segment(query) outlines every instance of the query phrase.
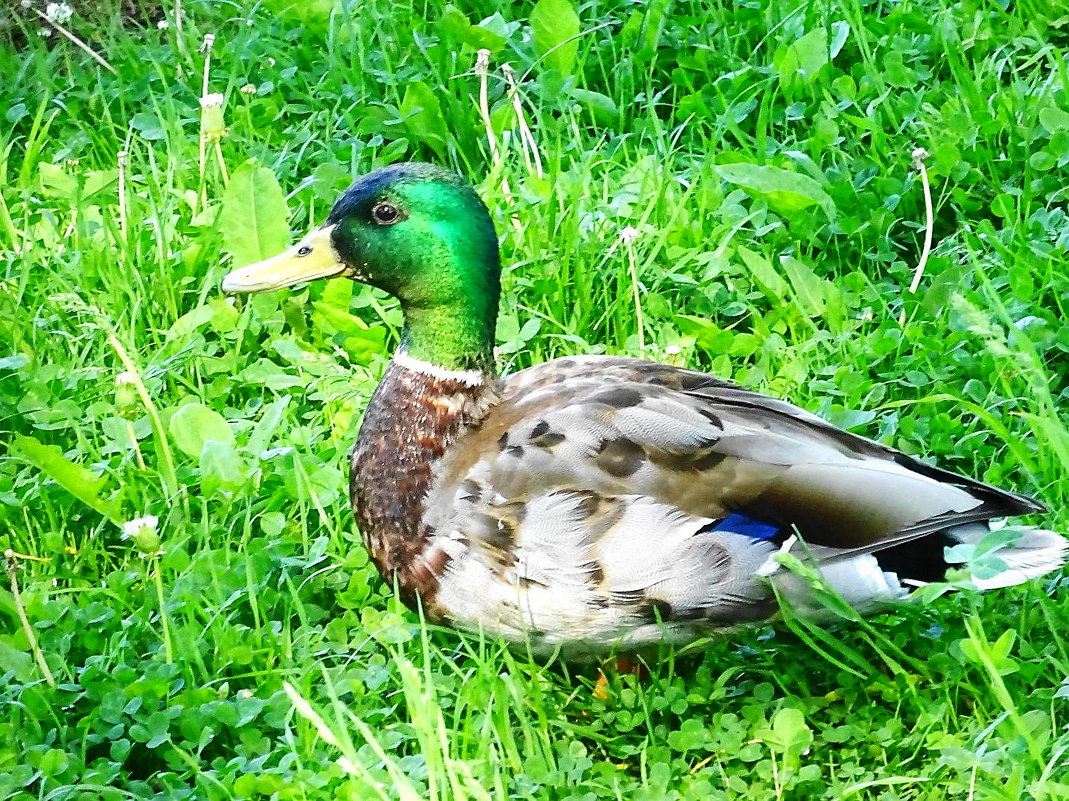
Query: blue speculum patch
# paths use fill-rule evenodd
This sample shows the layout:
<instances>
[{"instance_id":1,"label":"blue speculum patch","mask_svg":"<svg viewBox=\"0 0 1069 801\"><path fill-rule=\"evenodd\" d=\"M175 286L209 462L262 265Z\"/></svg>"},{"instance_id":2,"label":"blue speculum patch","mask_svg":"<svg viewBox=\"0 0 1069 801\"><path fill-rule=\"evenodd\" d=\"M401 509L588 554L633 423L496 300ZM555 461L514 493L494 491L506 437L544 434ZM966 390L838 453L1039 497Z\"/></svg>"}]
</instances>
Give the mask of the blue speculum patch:
<instances>
[{"instance_id":1,"label":"blue speculum patch","mask_svg":"<svg viewBox=\"0 0 1069 801\"><path fill-rule=\"evenodd\" d=\"M780 531L782 527L758 520L739 513L732 513L709 528L711 531L728 531L750 537L757 540L772 540Z\"/></svg>"}]
</instances>

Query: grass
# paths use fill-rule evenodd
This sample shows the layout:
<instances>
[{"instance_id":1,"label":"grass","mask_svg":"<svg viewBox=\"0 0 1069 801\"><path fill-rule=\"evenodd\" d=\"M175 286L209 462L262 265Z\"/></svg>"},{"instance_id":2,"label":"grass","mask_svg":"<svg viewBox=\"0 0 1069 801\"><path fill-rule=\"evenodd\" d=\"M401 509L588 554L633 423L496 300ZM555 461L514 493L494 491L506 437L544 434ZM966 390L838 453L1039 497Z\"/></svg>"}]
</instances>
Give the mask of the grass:
<instances>
[{"instance_id":1,"label":"grass","mask_svg":"<svg viewBox=\"0 0 1069 801\"><path fill-rule=\"evenodd\" d=\"M593 697L591 668L533 662L492 642L431 629L397 606L366 560L348 508L343 466L365 403L398 336L398 310L384 295L343 282L234 302L217 289L232 259L268 250L318 221L353 173L406 157L451 164L478 182L502 233L505 296L498 340L510 370L566 353L613 352L687 363L791 399L847 427L976 477L1039 496L1052 508L1043 525L1069 531L1069 350L1066 187L1069 182L1069 20L1057 4L978 2L713 2L458 4L322 0L310 4L178 1L158 5L78 4L67 28L116 70L114 74L16 3L0 15L0 442L0 545L16 553L0 593L0 795L16 799L818 799L1061 799L1069 797L1069 593L1064 575L987 595L956 593L827 630L791 620L658 656L645 683L617 677L605 701ZM907 293L924 239L924 194L910 153L924 146L934 202L934 248L918 293ZM204 91L224 94L222 109L201 110ZM479 47L491 50L485 79L475 65Z\"/></svg>"}]
</instances>

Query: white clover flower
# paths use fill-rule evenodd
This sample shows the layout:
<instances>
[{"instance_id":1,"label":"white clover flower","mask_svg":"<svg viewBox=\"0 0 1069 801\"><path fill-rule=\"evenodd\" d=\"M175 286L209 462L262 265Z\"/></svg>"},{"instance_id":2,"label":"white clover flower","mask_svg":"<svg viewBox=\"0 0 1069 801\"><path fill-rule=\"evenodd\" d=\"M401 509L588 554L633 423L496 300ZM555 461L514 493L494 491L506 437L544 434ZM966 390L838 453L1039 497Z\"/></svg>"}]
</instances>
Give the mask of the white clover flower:
<instances>
[{"instance_id":1,"label":"white clover flower","mask_svg":"<svg viewBox=\"0 0 1069 801\"><path fill-rule=\"evenodd\" d=\"M210 93L200 98L200 106L203 108L221 107L225 99L224 95L220 93Z\"/></svg>"},{"instance_id":2,"label":"white clover flower","mask_svg":"<svg viewBox=\"0 0 1069 801\"><path fill-rule=\"evenodd\" d=\"M46 18L51 22L62 25L68 22L72 17L74 12L71 6L64 2L59 3L48 3L46 7L45 14Z\"/></svg>"},{"instance_id":3,"label":"white clover flower","mask_svg":"<svg viewBox=\"0 0 1069 801\"><path fill-rule=\"evenodd\" d=\"M240 88L240 93L248 95L254 94L256 92L256 88L254 84L248 83Z\"/></svg>"},{"instance_id":4,"label":"white clover flower","mask_svg":"<svg viewBox=\"0 0 1069 801\"><path fill-rule=\"evenodd\" d=\"M169 21L165 19L161 19L157 24L157 28L160 30L165 30L169 28Z\"/></svg>"},{"instance_id":5,"label":"white clover flower","mask_svg":"<svg viewBox=\"0 0 1069 801\"><path fill-rule=\"evenodd\" d=\"M151 514L122 523L123 539L130 539L143 557L161 556L164 552L160 547L160 541L158 533L158 518Z\"/></svg>"},{"instance_id":6,"label":"white clover flower","mask_svg":"<svg viewBox=\"0 0 1069 801\"><path fill-rule=\"evenodd\" d=\"M136 377L131 371L123 371L116 375L115 380L116 385L118 386L136 383Z\"/></svg>"},{"instance_id":7,"label":"white clover flower","mask_svg":"<svg viewBox=\"0 0 1069 801\"><path fill-rule=\"evenodd\" d=\"M147 515L123 523L123 538L132 538L141 533L143 529L148 529L154 533L157 531L159 522L158 517L151 515Z\"/></svg>"},{"instance_id":8,"label":"white clover flower","mask_svg":"<svg viewBox=\"0 0 1069 801\"><path fill-rule=\"evenodd\" d=\"M681 349L679 345L672 344L665 347L665 354L669 356L679 355L681 353Z\"/></svg>"},{"instance_id":9,"label":"white clover flower","mask_svg":"<svg viewBox=\"0 0 1069 801\"><path fill-rule=\"evenodd\" d=\"M638 239L641 235L639 230L631 225L628 225L619 231L619 239L622 243L627 244L631 243Z\"/></svg>"}]
</instances>

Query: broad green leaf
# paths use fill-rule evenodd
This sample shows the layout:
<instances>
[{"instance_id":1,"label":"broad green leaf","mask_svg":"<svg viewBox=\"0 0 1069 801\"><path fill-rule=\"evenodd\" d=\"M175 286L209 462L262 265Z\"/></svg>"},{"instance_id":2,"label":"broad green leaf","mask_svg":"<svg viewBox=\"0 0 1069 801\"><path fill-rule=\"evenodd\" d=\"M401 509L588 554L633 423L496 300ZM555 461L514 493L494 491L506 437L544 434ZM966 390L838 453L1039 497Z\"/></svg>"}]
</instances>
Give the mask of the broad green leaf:
<instances>
[{"instance_id":1,"label":"broad green leaf","mask_svg":"<svg viewBox=\"0 0 1069 801\"><path fill-rule=\"evenodd\" d=\"M151 112L145 111L136 113L131 119L130 122L131 127L135 130L146 140L153 141L162 140L166 138L166 133L157 115Z\"/></svg>"},{"instance_id":2,"label":"broad green leaf","mask_svg":"<svg viewBox=\"0 0 1069 801\"><path fill-rule=\"evenodd\" d=\"M118 170L104 170L100 171L89 171L84 174L84 184L82 188L82 196L87 199L92 199L98 203L101 199L95 196L107 190L112 190L117 187L118 177Z\"/></svg>"},{"instance_id":3,"label":"broad green leaf","mask_svg":"<svg viewBox=\"0 0 1069 801\"><path fill-rule=\"evenodd\" d=\"M315 328L329 335L340 333L347 336L352 335L367 329L367 324L359 318L351 314L345 309L329 303L319 301L311 303L313 308L312 323Z\"/></svg>"},{"instance_id":4,"label":"broad green leaf","mask_svg":"<svg viewBox=\"0 0 1069 801\"><path fill-rule=\"evenodd\" d=\"M445 40L458 44L464 44L477 49L487 49L494 53L500 50L506 45L508 25L498 13L477 25L473 25L468 19L465 13L452 4L447 4L441 13L438 22L438 28Z\"/></svg>"},{"instance_id":5,"label":"broad green leaf","mask_svg":"<svg viewBox=\"0 0 1069 801\"><path fill-rule=\"evenodd\" d=\"M39 162L38 167L42 192L47 195L62 197L69 200L73 198L77 192L78 182L76 177L66 172L61 166L45 162Z\"/></svg>"},{"instance_id":6,"label":"broad green leaf","mask_svg":"<svg viewBox=\"0 0 1069 801\"><path fill-rule=\"evenodd\" d=\"M1069 130L1069 112L1063 110L1055 106L1049 106L1039 111L1039 119L1042 125L1052 134L1063 130Z\"/></svg>"},{"instance_id":7,"label":"broad green leaf","mask_svg":"<svg viewBox=\"0 0 1069 801\"><path fill-rule=\"evenodd\" d=\"M992 645L991 651L992 661L997 665L1006 661L1010 655L1016 640L1017 632L1013 629L1007 629Z\"/></svg>"},{"instance_id":8,"label":"broad green leaf","mask_svg":"<svg viewBox=\"0 0 1069 801\"><path fill-rule=\"evenodd\" d=\"M247 444L247 451L258 456L266 449L283 418L283 415L291 400L290 395L283 395L264 408L263 413L250 434Z\"/></svg>"},{"instance_id":9,"label":"broad green leaf","mask_svg":"<svg viewBox=\"0 0 1069 801\"><path fill-rule=\"evenodd\" d=\"M253 263L278 254L290 245L291 235L288 223L288 211L282 191L272 171L262 166L253 158L236 168L224 193L219 220L225 249L232 255L236 267Z\"/></svg>"},{"instance_id":10,"label":"broad green leaf","mask_svg":"<svg viewBox=\"0 0 1069 801\"><path fill-rule=\"evenodd\" d=\"M168 338L185 336L211 321L215 314L213 307L206 304L195 308L178 318L168 330Z\"/></svg>"},{"instance_id":11,"label":"broad green leaf","mask_svg":"<svg viewBox=\"0 0 1069 801\"><path fill-rule=\"evenodd\" d=\"M828 29L823 26L808 32L786 47L777 52L773 62L779 75L780 85L787 88L811 83L814 77L841 49L849 34L849 27L847 23L841 21L831 24L832 40L828 41Z\"/></svg>"},{"instance_id":12,"label":"broad green leaf","mask_svg":"<svg viewBox=\"0 0 1069 801\"><path fill-rule=\"evenodd\" d=\"M804 752L813 742L813 733L805 721L804 715L798 710L793 708L782 708L774 714L770 728L762 729L755 732L755 736L767 744L777 753L797 756Z\"/></svg>"},{"instance_id":13,"label":"broad green leaf","mask_svg":"<svg viewBox=\"0 0 1069 801\"><path fill-rule=\"evenodd\" d=\"M813 318L823 315L827 307L828 282L816 275L810 267L796 258L789 256L783 256L780 260L794 291L796 301L807 316Z\"/></svg>"},{"instance_id":14,"label":"broad green leaf","mask_svg":"<svg viewBox=\"0 0 1069 801\"><path fill-rule=\"evenodd\" d=\"M567 76L573 74L578 50L578 42L576 38L580 31L580 20L569 0L539 0L532 11L530 18L535 49L545 65Z\"/></svg>"},{"instance_id":15,"label":"broad green leaf","mask_svg":"<svg viewBox=\"0 0 1069 801\"><path fill-rule=\"evenodd\" d=\"M169 423L169 431L173 440L179 449L192 458L199 460L205 444L210 439L232 448L235 441L234 435L226 421L219 413L199 403L189 403L179 408L172 416Z\"/></svg>"},{"instance_id":16,"label":"broad green leaf","mask_svg":"<svg viewBox=\"0 0 1069 801\"><path fill-rule=\"evenodd\" d=\"M975 547L973 558L977 558L994 553L1008 547L1012 548L1018 544L1024 534L1024 530L1014 527L1007 527L986 533L974 546Z\"/></svg>"},{"instance_id":17,"label":"broad green leaf","mask_svg":"<svg viewBox=\"0 0 1069 801\"><path fill-rule=\"evenodd\" d=\"M446 144L450 137L449 129L444 117L437 94L423 81L415 81L408 84L400 108L407 129L410 134L431 148L440 157L444 158L446 154Z\"/></svg>"},{"instance_id":18,"label":"broad green leaf","mask_svg":"<svg viewBox=\"0 0 1069 801\"><path fill-rule=\"evenodd\" d=\"M342 343L351 360L358 364L366 365L371 363L375 356L384 356L388 355L386 348L386 329L380 326L365 329L349 336L345 337Z\"/></svg>"},{"instance_id":19,"label":"broad green leaf","mask_svg":"<svg viewBox=\"0 0 1069 801\"><path fill-rule=\"evenodd\" d=\"M246 465L244 459L236 452L231 443L226 443L213 438L205 441L204 446L199 456L199 463L201 471L201 486L209 494L218 489L232 491L242 484L246 476Z\"/></svg>"},{"instance_id":20,"label":"broad green leaf","mask_svg":"<svg viewBox=\"0 0 1069 801\"><path fill-rule=\"evenodd\" d=\"M774 209L788 215L815 205L820 205L830 217L834 216L835 207L831 198L815 180L805 175L773 166L736 163L716 166L716 170L722 179L741 188L750 194L765 198Z\"/></svg>"},{"instance_id":21,"label":"broad green leaf","mask_svg":"<svg viewBox=\"0 0 1069 801\"><path fill-rule=\"evenodd\" d=\"M0 370L18 370L30 363L30 358L23 353L17 353L10 356L0 358Z\"/></svg>"},{"instance_id":22,"label":"broad green leaf","mask_svg":"<svg viewBox=\"0 0 1069 801\"><path fill-rule=\"evenodd\" d=\"M116 503L112 500L105 500L101 495L108 481L106 476L99 476L88 469L66 458L58 446L45 444L32 437L16 435L12 447L12 454L27 461L81 501L117 524L121 523Z\"/></svg>"},{"instance_id":23,"label":"broad green leaf","mask_svg":"<svg viewBox=\"0 0 1069 801\"><path fill-rule=\"evenodd\" d=\"M607 95L597 92L578 88L571 91L572 98L592 114L597 122L604 125L612 125L619 122L620 112L615 102Z\"/></svg>"},{"instance_id":24,"label":"broad green leaf","mask_svg":"<svg viewBox=\"0 0 1069 801\"><path fill-rule=\"evenodd\" d=\"M482 20L474 27L474 31L479 38L479 46L493 50L501 49L522 26L520 21L508 21L499 11Z\"/></svg>"},{"instance_id":25,"label":"broad green leaf","mask_svg":"<svg viewBox=\"0 0 1069 801\"><path fill-rule=\"evenodd\" d=\"M329 25L331 16L335 14L342 15L346 12L341 0L302 0L298 3L291 0L263 0L263 4L275 17L296 21L316 31L323 30Z\"/></svg>"},{"instance_id":26,"label":"broad green leaf","mask_svg":"<svg viewBox=\"0 0 1069 801\"><path fill-rule=\"evenodd\" d=\"M34 660L30 653L15 647L6 638L0 638L0 668L5 674L9 674L17 681L27 684L32 681L35 674Z\"/></svg>"},{"instance_id":27,"label":"broad green leaf","mask_svg":"<svg viewBox=\"0 0 1069 801\"><path fill-rule=\"evenodd\" d=\"M787 291L787 284L768 259L761 255L744 247L738 246L737 251L758 284L767 296L775 300L783 299Z\"/></svg>"},{"instance_id":28,"label":"broad green leaf","mask_svg":"<svg viewBox=\"0 0 1069 801\"><path fill-rule=\"evenodd\" d=\"M697 345L707 351L714 353L725 353L730 347L734 337L732 331L725 331L708 319L692 315L677 314L673 317L680 332L694 337Z\"/></svg>"}]
</instances>

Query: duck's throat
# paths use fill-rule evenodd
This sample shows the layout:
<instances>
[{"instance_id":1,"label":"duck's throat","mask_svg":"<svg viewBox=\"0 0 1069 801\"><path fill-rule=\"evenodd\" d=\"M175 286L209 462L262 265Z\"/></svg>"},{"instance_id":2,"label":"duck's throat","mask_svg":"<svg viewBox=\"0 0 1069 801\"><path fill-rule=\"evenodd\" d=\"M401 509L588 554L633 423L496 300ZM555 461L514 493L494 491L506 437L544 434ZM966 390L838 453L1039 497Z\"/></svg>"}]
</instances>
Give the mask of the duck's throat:
<instances>
[{"instance_id":1,"label":"duck's throat","mask_svg":"<svg viewBox=\"0 0 1069 801\"><path fill-rule=\"evenodd\" d=\"M375 564L386 581L397 584L407 604L417 595L425 599L434 594L446 554L427 550L430 533L424 521L424 504L435 477L435 466L446 451L469 427L476 426L498 399L496 378L479 370L455 371L416 358L403 350L395 356L369 403L352 458L350 485L353 506L364 541Z\"/></svg>"},{"instance_id":2,"label":"duck's throat","mask_svg":"<svg viewBox=\"0 0 1069 801\"><path fill-rule=\"evenodd\" d=\"M406 322L400 350L413 358L452 372L478 371L492 374L494 370L493 348L495 337L497 306L497 285L477 291L470 290L461 295L462 300L458 305L440 304L423 307L402 301Z\"/></svg>"}]
</instances>

